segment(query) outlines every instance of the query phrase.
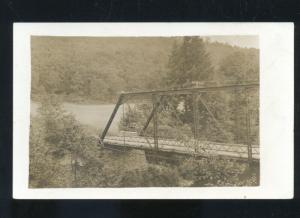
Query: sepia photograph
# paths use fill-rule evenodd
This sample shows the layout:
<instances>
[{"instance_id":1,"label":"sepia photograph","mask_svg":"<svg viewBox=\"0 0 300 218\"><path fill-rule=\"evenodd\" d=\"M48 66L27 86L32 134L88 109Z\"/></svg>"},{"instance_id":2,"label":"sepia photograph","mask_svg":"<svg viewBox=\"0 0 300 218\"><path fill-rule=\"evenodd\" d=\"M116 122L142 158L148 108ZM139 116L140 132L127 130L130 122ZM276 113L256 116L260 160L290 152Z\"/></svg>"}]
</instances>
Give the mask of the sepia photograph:
<instances>
[{"instance_id":1,"label":"sepia photograph","mask_svg":"<svg viewBox=\"0 0 300 218\"><path fill-rule=\"evenodd\" d=\"M31 71L32 75L31 92L30 148L29 188L61 187L114 187L233 186L259 186L259 49L257 36L234 36L143 37L63 37L31 36Z\"/></svg>"},{"instance_id":2,"label":"sepia photograph","mask_svg":"<svg viewBox=\"0 0 300 218\"><path fill-rule=\"evenodd\" d=\"M128 188L199 188L229 187L252 188L261 186L261 68L261 39L259 34L200 34L186 33L180 35L114 36L30 34L28 49L30 53L30 72L28 152L28 175L26 183L28 189L37 190L61 188L99 188L103 189L116 188L120 190Z\"/></svg>"}]
</instances>

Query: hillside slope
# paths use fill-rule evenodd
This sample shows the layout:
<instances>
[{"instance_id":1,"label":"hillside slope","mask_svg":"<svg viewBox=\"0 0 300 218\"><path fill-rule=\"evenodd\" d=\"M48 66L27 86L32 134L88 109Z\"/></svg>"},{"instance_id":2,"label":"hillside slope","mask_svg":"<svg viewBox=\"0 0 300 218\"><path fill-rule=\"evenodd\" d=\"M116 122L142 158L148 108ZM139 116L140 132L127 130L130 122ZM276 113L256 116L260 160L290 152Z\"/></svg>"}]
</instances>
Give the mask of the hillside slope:
<instances>
[{"instance_id":1,"label":"hillside slope","mask_svg":"<svg viewBox=\"0 0 300 218\"><path fill-rule=\"evenodd\" d=\"M166 71L169 56L173 45L175 41L179 42L182 38L174 37L169 38L157 37L87 37L48 37L32 36L31 40L32 64L32 99L37 100L42 92L54 93L62 96L65 100L78 102L87 101L110 102L114 100L118 92L123 91L130 91L163 88L164 84L160 82ZM219 66L223 59L237 51L241 51L247 53L258 56L258 50L235 47L217 42L210 43L206 42L206 48L216 72L217 77Z\"/></svg>"}]
</instances>

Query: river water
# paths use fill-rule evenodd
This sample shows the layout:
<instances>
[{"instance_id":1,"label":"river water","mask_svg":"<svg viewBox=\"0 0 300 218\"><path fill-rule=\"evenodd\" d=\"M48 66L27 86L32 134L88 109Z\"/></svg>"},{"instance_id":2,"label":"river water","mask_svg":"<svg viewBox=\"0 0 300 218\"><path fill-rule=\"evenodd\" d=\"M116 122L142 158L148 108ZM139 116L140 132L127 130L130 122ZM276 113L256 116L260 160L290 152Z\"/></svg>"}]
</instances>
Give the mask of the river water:
<instances>
[{"instance_id":1,"label":"river water","mask_svg":"<svg viewBox=\"0 0 300 218\"><path fill-rule=\"evenodd\" d=\"M67 103L63 103L62 106L67 112L69 112L74 115L75 118L82 124L87 125L95 129L100 131L104 129L115 106L114 104L105 104L101 105L93 104L81 104ZM120 120L122 116L122 112L121 108L120 108L115 117L110 127L109 132L112 133L117 133L119 132L118 125ZM31 115L35 117L38 113L39 102L33 102L32 100L31 105Z\"/></svg>"}]
</instances>

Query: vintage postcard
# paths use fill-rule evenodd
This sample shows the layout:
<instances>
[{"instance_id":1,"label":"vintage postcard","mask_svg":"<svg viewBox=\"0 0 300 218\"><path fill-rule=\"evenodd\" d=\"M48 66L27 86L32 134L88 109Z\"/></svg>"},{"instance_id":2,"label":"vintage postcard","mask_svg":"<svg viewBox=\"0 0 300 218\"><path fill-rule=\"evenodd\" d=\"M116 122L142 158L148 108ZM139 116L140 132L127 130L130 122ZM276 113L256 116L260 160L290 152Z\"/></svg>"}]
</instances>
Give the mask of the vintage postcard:
<instances>
[{"instance_id":1,"label":"vintage postcard","mask_svg":"<svg viewBox=\"0 0 300 218\"><path fill-rule=\"evenodd\" d=\"M14 141L13 190L14 198L51 199L59 198L108 199L198 199L293 198L293 102L294 36L292 23L92 23L34 23L16 23L14 27Z\"/></svg>"}]
</instances>

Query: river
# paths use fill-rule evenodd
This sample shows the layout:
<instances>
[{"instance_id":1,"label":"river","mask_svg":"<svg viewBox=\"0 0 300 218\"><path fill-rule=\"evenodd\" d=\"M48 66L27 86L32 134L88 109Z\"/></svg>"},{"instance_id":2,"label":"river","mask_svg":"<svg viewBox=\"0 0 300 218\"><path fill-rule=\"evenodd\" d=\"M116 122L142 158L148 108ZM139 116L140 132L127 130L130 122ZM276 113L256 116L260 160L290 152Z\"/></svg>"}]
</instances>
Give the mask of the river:
<instances>
[{"instance_id":1,"label":"river","mask_svg":"<svg viewBox=\"0 0 300 218\"><path fill-rule=\"evenodd\" d=\"M67 103L63 103L62 106L67 112L69 112L74 115L75 118L82 124L87 125L99 131L104 129L107 122L115 106L114 104L98 104L100 105L94 104L81 104ZM109 132L112 133L116 133L119 131L118 128L118 124L122 116L122 110L119 110L116 115L111 125ZM38 111L39 104L40 103L31 101L31 115L35 117L38 113Z\"/></svg>"}]
</instances>

